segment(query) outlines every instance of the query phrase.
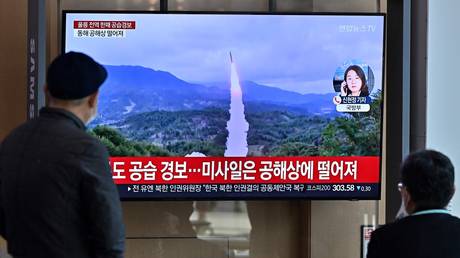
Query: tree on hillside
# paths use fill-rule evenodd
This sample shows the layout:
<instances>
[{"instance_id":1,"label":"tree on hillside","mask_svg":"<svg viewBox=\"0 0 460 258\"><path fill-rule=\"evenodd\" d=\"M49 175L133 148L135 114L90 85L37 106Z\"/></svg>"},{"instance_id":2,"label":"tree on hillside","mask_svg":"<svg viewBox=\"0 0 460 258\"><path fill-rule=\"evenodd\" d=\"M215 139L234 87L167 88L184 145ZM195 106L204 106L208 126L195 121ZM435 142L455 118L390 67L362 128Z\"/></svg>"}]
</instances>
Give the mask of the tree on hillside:
<instances>
[{"instance_id":1,"label":"tree on hillside","mask_svg":"<svg viewBox=\"0 0 460 258\"><path fill-rule=\"evenodd\" d=\"M170 156L170 153L160 147L150 144L128 140L116 130L105 126L98 126L90 131L91 134L100 139L107 148L109 152L110 156Z\"/></svg>"}]
</instances>

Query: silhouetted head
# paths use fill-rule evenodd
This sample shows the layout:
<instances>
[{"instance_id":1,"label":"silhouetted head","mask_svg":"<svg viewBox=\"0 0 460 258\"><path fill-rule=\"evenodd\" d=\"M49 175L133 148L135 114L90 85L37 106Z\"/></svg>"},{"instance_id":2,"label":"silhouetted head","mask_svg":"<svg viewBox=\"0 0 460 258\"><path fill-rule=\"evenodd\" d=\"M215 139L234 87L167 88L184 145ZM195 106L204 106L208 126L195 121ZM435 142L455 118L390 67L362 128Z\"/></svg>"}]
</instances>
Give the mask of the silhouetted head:
<instances>
[{"instance_id":1,"label":"silhouetted head","mask_svg":"<svg viewBox=\"0 0 460 258\"><path fill-rule=\"evenodd\" d=\"M406 158L401 167L401 180L402 186L401 191L402 197L406 207L407 212L410 214L417 211L431 209L442 209L447 206L455 191L454 180L454 168L449 158L440 152L432 150L423 150L411 154Z\"/></svg>"}]
</instances>

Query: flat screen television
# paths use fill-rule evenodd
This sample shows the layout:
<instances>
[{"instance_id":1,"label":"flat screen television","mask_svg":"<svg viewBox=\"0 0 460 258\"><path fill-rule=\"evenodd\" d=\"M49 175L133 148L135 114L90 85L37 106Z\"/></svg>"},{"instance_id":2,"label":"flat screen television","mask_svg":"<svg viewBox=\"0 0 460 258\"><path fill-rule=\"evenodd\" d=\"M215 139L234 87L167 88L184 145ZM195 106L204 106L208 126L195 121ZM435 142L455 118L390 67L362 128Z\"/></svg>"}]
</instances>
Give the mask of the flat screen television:
<instances>
[{"instance_id":1,"label":"flat screen television","mask_svg":"<svg viewBox=\"0 0 460 258\"><path fill-rule=\"evenodd\" d=\"M97 118L89 124L88 129L106 145L110 153L113 177L123 199L286 199L294 198L311 199L379 199L381 178L384 42L385 18L383 14L349 14L237 13L64 11L63 16L63 52L74 51L86 53L105 66L108 72L108 78L100 89L99 110Z\"/></svg>"}]
</instances>

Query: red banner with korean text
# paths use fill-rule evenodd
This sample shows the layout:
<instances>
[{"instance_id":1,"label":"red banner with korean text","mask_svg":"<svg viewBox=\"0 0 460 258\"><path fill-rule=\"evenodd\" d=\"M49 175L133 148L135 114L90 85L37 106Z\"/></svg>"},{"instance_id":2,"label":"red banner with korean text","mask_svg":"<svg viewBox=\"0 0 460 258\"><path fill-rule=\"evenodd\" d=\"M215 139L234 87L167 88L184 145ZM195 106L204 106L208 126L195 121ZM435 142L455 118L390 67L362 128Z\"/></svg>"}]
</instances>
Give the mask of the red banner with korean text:
<instances>
[{"instance_id":1,"label":"red banner with korean text","mask_svg":"<svg viewBox=\"0 0 460 258\"><path fill-rule=\"evenodd\" d=\"M239 184L243 183L248 184L275 183L292 184L327 183L380 183L380 176L379 157L369 156L355 156L351 157L111 157L110 163L115 184Z\"/></svg>"}]
</instances>

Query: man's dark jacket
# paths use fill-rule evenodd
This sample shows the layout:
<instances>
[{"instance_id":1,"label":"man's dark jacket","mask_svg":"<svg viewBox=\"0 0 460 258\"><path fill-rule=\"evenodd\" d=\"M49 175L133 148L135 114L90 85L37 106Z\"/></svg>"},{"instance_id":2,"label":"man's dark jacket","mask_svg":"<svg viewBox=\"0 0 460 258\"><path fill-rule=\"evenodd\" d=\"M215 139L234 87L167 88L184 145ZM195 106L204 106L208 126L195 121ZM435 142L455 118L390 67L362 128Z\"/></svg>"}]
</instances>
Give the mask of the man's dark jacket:
<instances>
[{"instance_id":1,"label":"man's dark jacket","mask_svg":"<svg viewBox=\"0 0 460 258\"><path fill-rule=\"evenodd\" d=\"M368 246L368 251L367 258L460 258L460 219L449 214L437 213L433 214L429 214L409 216L390 224L383 226L372 233L371 240Z\"/></svg>"},{"instance_id":2,"label":"man's dark jacket","mask_svg":"<svg viewBox=\"0 0 460 258\"><path fill-rule=\"evenodd\" d=\"M7 241L9 253L15 257L82 258L122 257L124 249L124 229L118 192L112 180L106 148L95 138L85 132L85 126L81 120L73 114L62 109L44 108L40 111L40 117L27 122L12 132L0 145L0 233Z\"/></svg>"}]
</instances>

